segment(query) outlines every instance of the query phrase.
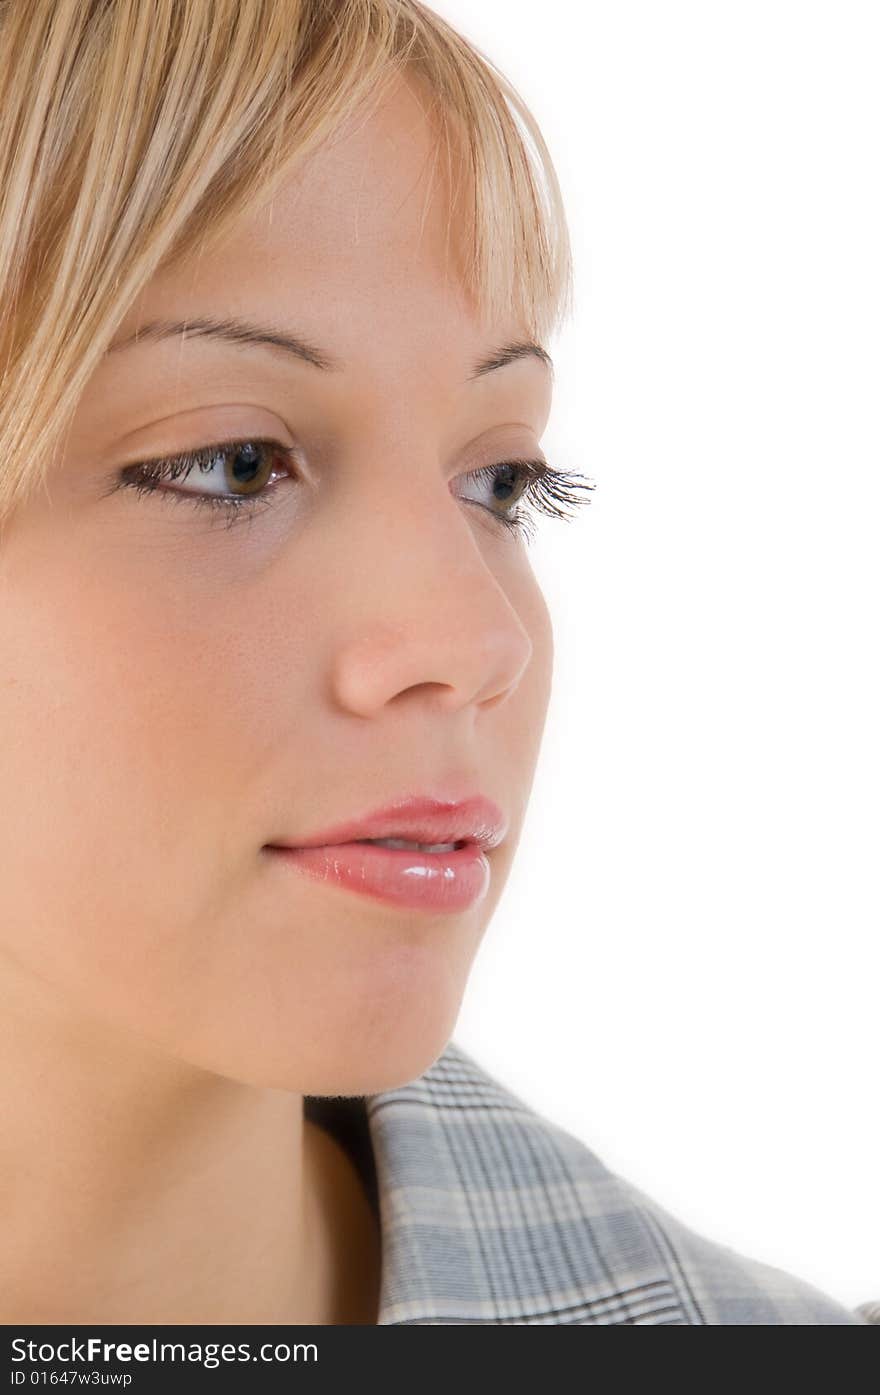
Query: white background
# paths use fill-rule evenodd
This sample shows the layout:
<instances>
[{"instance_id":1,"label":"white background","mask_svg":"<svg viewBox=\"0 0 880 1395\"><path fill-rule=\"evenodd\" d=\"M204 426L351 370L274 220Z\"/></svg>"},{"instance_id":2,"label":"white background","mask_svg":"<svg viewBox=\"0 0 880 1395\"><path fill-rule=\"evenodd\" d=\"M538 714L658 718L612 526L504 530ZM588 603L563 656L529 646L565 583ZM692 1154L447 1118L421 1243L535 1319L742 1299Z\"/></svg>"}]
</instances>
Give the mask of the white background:
<instances>
[{"instance_id":1,"label":"white background","mask_svg":"<svg viewBox=\"0 0 880 1395\"><path fill-rule=\"evenodd\" d=\"M555 620L554 696L517 863L476 961L454 1038L504 1084L587 1143L609 1165L701 1233L807 1280L848 1305L880 1297L880 1141L877 1080L878 912L880 488L880 198L880 5L849 0L646 0L436 0L434 7L502 67L538 118L561 179L575 249L576 313L549 347L557 366L553 415L542 443L552 462L590 474L598 488L575 522L540 520L531 555Z\"/></svg>"}]
</instances>

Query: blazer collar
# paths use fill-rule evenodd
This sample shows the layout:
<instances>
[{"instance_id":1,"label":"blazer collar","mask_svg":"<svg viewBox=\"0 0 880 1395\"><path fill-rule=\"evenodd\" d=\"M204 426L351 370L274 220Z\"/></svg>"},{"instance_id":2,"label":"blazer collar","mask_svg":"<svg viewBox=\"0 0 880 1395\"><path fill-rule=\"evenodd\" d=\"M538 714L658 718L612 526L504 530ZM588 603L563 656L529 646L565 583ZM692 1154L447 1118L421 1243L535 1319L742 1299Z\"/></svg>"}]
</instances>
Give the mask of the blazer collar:
<instances>
[{"instance_id":1,"label":"blazer collar","mask_svg":"<svg viewBox=\"0 0 880 1395\"><path fill-rule=\"evenodd\" d=\"M547 1120L486 1073L462 1048L452 1041L432 1066L412 1083L364 1099L377 1183L383 1255L378 1324L679 1323L693 1320L682 1313L667 1269L635 1209L628 1215L614 1177L585 1144Z\"/></svg>"}]
</instances>

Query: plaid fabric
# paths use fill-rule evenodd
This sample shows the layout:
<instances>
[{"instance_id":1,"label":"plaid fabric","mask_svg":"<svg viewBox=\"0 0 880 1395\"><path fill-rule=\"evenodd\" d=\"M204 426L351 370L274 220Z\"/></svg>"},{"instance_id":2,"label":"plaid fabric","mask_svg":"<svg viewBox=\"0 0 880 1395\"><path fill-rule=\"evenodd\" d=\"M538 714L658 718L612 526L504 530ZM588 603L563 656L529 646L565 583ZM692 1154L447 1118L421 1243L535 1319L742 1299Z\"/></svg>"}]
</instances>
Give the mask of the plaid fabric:
<instances>
[{"instance_id":1,"label":"plaid fabric","mask_svg":"<svg viewBox=\"0 0 880 1395\"><path fill-rule=\"evenodd\" d=\"M495 1324L660 1325L721 1324L869 1324L869 1303L853 1312L802 1280L701 1237L601 1163L584 1143L544 1118L492 1078L453 1041L426 1072L408 1085L356 1101L366 1116L379 1210L383 1253L379 1325Z\"/></svg>"}]
</instances>

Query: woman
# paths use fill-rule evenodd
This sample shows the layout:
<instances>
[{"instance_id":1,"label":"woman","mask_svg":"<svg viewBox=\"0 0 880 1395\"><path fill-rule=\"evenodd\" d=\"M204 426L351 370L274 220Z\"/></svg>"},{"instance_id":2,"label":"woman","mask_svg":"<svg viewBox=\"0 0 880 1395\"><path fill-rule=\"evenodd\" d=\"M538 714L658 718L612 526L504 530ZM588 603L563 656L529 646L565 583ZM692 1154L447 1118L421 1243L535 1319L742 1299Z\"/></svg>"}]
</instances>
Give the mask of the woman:
<instances>
[{"instance_id":1,"label":"woman","mask_svg":"<svg viewBox=\"0 0 880 1395\"><path fill-rule=\"evenodd\" d=\"M505 79L428 9L410 0L104 0L11 0L2 11L2 400L0 404L0 723L3 1120L0 1315L5 1323L844 1323L865 1321L805 1284L695 1236L494 1081L450 1040L471 964L511 868L533 777L551 684L552 625L523 546L537 512L564 516L590 486L548 464L538 446L551 406L548 336L569 303L569 254L556 180L539 132Z\"/></svg>"}]
</instances>

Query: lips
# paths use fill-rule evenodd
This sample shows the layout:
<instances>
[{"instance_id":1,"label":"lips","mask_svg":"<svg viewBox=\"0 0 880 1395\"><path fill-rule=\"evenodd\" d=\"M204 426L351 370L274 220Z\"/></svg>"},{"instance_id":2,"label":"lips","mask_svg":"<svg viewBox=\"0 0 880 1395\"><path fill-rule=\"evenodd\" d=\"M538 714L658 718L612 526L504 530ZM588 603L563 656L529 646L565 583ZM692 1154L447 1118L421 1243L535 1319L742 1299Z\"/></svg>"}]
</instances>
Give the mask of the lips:
<instances>
[{"instance_id":1,"label":"lips","mask_svg":"<svg viewBox=\"0 0 880 1395\"><path fill-rule=\"evenodd\" d=\"M498 805L486 796L477 795L455 800L445 800L421 796L407 796L363 815L310 834L277 841L270 846L304 849L393 838L426 845L447 844L475 844L484 852L499 846L507 832L507 820Z\"/></svg>"},{"instance_id":2,"label":"lips","mask_svg":"<svg viewBox=\"0 0 880 1395\"><path fill-rule=\"evenodd\" d=\"M365 815L289 842L267 845L276 865L289 867L312 878L399 908L436 913L454 913L470 909L483 899L490 886L491 869L486 853L503 841L509 825L499 806L482 794L453 801L411 795ZM423 848L385 846L377 840L422 844ZM437 850L437 845L454 845Z\"/></svg>"},{"instance_id":3,"label":"lips","mask_svg":"<svg viewBox=\"0 0 880 1395\"><path fill-rule=\"evenodd\" d=\"M348 892L403 909L437 913L457 913L473 908L486 894L490 886L491 869L487 856L476 842L468 842L456 850L442 853L388 848L364 840L305 848L269 848L269 855L277 865L291 869L321 883L334 885Z\"/></svg>"}]
</instances>

